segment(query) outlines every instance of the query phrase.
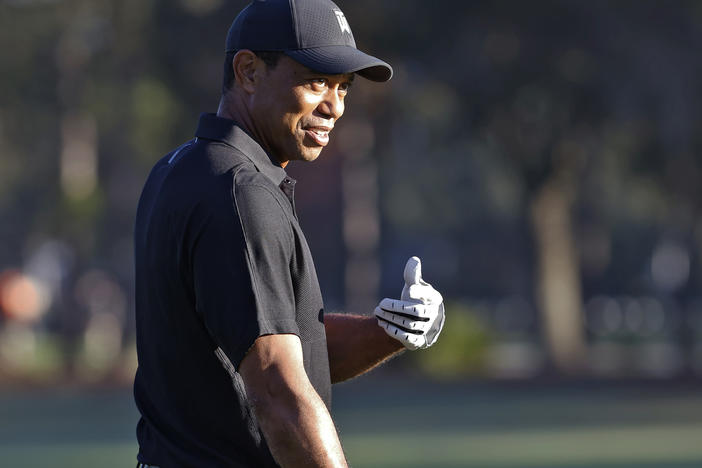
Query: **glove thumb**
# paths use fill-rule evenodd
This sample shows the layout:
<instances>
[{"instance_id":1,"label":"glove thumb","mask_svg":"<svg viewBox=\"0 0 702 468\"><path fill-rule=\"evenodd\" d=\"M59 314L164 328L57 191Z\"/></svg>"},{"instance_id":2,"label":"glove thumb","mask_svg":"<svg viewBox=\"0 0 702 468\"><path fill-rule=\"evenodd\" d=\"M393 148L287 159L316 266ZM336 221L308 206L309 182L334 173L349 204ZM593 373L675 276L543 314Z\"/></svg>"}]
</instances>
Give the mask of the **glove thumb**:
<instances>
[{"instance_id":1,"label":"glove thumb","mask_svg":"<svg viewBox=\"0 0 702 468\"><path fill-rule=\"evenodd\" d=\"M414 256L407 261L405 268L403 276L404 276L405 285L409 286L415 284L423 284L421 273L421 261L418 257Z\"/></svg>"}]
</instances>

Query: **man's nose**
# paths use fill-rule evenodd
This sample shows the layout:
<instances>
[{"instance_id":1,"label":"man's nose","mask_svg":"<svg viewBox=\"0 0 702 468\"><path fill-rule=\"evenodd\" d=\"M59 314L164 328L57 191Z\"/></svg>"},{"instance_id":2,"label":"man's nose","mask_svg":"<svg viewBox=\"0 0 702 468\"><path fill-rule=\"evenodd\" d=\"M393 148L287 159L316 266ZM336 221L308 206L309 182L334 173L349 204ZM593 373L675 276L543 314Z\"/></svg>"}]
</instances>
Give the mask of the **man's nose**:
<instances>
[{"instance_id":1,"label":"man's nose","mask_svg":"<svg viewBox=\"0 0 702 468\"><path fill-rule=\"evenodd\" d=\"M345 109L343 97L339 95L339 90L335 88L329 88L325 94L324 99L320 105L320 111L334 119L337 119L341 117Z\"/></svg>"}]
</instances>

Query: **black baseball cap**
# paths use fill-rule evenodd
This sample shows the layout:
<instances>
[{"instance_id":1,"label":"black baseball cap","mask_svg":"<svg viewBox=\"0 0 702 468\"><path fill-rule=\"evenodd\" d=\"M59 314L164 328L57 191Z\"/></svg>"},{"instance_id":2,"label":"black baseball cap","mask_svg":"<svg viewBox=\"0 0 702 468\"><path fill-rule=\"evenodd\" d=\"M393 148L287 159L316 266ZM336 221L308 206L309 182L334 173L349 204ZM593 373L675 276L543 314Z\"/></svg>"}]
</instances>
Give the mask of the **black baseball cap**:
<instances>
[{"instance_id":1,"label":"black baseball cap","mask_svg":"<svg viewBox=\"0 0 702 468\"><path fill-rule=\"evenodd\" d=\"M255 0L240 12L230 27L226 40L226 52L244 49L255 51L280 51L299 63L315 71L326 74L356 73L370 80L380 82L388 81L393 75L392 67L384 61L358 50L349 25L343 13L336 4L329 0Z\"/></svg>"}]
</instances>

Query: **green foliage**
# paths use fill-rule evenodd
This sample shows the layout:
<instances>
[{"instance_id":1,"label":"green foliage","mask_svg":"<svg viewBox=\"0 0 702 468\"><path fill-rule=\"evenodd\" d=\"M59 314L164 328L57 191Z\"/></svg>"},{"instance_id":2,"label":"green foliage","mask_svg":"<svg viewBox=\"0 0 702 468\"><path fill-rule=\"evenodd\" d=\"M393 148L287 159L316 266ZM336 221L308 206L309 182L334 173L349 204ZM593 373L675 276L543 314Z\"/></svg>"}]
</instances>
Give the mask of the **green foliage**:
<instances>
[{"instance_id":1,"label":"green foliage","mask_svg":"<svg viewBox=\"0 0 702 468\"><path fill-rule=\"evenodd\" d=\"M410 354L423 372L433 377L445 379L457 378L481 373L484 368L484 360L492 338L488 328L472 310L458 302L448 302L446 306L446 322L438 341L431 348Z\"/></svg>"},{"instance_id":2,"label":"green foliage","mask_svg":"<svg viewBox=\"0 0 702 468\"><path fill-rule=\"evenodd\" d=\"M140 163L150 166L161 155L168 151L169 147L173 145L173 129L181 117L180 109L176 99L166 83L150 77L145 77L136 82L133 88L131 97L132 123L130 131L130 137L136 158Z\"/></svg>"},{"instance_id":3,"label":"green foliage","mask_svg":"<svg viewBox=\"0 0 702 468\"><path fill-rule=\"evenodd\" d=\"M55 380L61 378L65 363L61 347L61 338L57 335L42 333L35 333L29 330L10 333L5 332L0 349L0 361L5 372L14 373L28 379L38 382Z\"/></svg>"}]
</instances>

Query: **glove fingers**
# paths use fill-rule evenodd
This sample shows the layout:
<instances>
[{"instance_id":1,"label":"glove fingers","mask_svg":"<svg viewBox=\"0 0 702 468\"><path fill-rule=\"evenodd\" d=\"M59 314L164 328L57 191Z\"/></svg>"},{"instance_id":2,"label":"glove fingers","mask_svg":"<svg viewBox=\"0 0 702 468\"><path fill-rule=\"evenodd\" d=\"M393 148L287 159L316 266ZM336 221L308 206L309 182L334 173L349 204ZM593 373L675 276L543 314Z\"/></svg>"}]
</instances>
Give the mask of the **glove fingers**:
<instances>
[{"instance_id":1,"label":"glove fingers","mask_svg":"<svg viewBox=\"0 0 702 468\"><path fill-rule=\"evenodd\" d=\"M380 302L379 307L385 311L420 320L425 321L430 321L432 317L436 315L436 309L421 303L401 301L385 298Z\"/></svg>"},{"instance_id":2,"label":"glove fingers","mask_svg":"<svg viewBox=\"0 0 702 468\"><path fill-rule=\"evenodd\" d=\"M408 317L385 310L377 306L374 312L376 317L390 323L404 331L415 334L422 334L427 332L432 325L432 322L426 321L416 320L416 318Z\"/></svg>"},{"instance_id":3,"label":"glove fingers","mask_svg":"<svg viewBox=\"0 0 702 468\"><path fill-rule=\"evenodd\" d=\"M445 313L444 306L442 303L439 307L439 314L437 318L434 322L429 331L425 335L426 339L427 347L431 346L437 341L440 334L442 330L445 320Z\"/></svg>"},{"instance_id":4,"label":"glove fingers","mask_svg":"<svg viewBox=\"0 0 702 468\"><path fill-rule=\"evenodd\" d=\"M378 319L378 323L386 332L390 336L401 342L407 349L414 350L419 348L424 345L425 341L424 336L409 333L400 329L392 324L381 319Z\"/></svg>"}]
</instances>

